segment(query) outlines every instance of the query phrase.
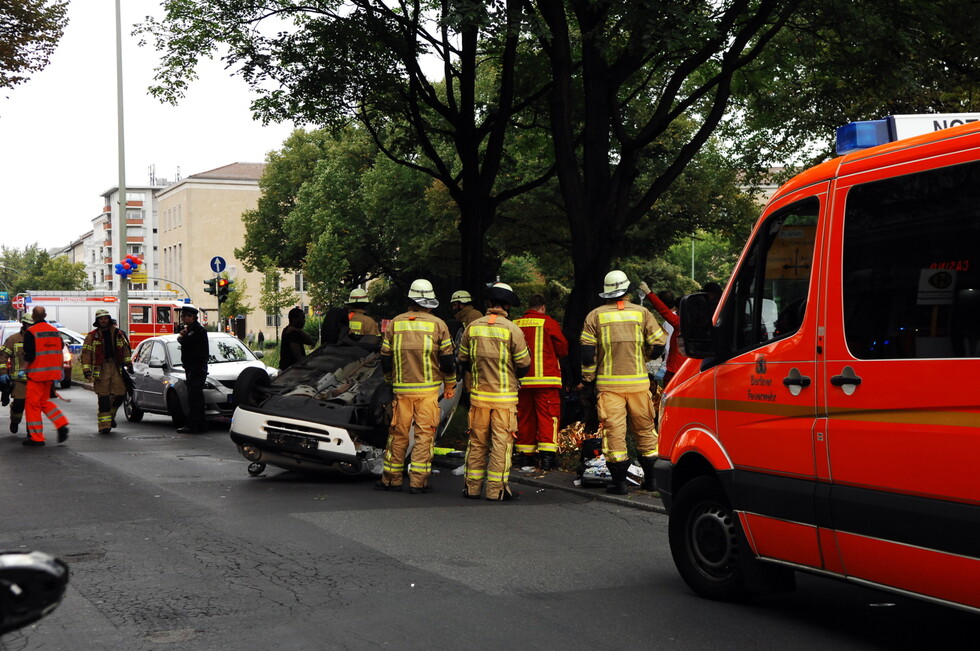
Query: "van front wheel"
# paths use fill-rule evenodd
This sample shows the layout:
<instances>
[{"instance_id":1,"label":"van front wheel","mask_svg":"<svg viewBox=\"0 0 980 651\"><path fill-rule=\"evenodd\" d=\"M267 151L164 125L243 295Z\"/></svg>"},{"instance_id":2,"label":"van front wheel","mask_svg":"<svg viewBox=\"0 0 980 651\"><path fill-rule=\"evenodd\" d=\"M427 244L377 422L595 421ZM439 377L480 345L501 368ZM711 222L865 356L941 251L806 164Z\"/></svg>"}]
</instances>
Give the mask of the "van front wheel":
<instances>
[{"instance_id":1,"label":"van front wheel","mask_svg":"<svg viewBox=\"0 0 980 651\"><path fill-rule=\"evenodd\" d=\"M735 601L746 597L745 564L753 561L746 555L751 552L743 547L738 518L732 510L718 481L711 476L702 476L694 479L683 486L677 495L668 524L669 541L673 560L683 579L700 596L718 600Z\"/></svg>"}]
</instances>

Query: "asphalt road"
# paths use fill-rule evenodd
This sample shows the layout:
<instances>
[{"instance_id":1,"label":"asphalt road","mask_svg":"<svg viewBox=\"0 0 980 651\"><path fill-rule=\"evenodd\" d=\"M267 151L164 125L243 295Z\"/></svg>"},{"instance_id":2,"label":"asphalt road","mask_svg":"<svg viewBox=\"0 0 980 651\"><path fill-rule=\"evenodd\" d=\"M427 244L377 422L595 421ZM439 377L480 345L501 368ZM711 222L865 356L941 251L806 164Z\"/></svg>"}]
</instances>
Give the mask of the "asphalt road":
<instances>
[{"instance_id":1,"label":"asphalt road","mask_svg":"<svg viewBox=\"0 0 980 651\"><path fill-rule=\"evenodd\" d=\"M523 500L511 504L461 499L461 479L443 471L435 479L432 495L372 491L373 478L309 477L270 468L263 477L250 478L224 427L199 436L177 436L167 418L148 415L140 425L124 422L110 437L95 434L95 395L78 387L64 392L72 433L67 444L24 449L0 416L0 549L36 549L59 555L71 565L72 576L66 600L49 618L3 639L10 649L555 649L736 648L809 649L974 647L977 616L842 583L801 575L797 592L760 598L746 605L714 603L694 597L675 572L666 544L666 515L572 493L519 485Z\"/></svg>"}]
</instances>

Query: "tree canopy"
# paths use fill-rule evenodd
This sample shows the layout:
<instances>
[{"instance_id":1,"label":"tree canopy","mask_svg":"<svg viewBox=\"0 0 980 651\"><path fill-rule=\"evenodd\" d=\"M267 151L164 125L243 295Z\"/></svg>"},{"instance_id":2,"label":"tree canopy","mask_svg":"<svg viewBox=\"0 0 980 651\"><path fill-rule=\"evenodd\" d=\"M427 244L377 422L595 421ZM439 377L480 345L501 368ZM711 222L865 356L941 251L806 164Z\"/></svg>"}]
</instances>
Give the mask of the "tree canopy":
<instances>
[{"instance_id":1,"label":"tree canopy","mask_svg":"<svg viewBox=\"0 0 980 651\"><path fill-rule=\"evenodd\" d=\"M263 120L289 119L337 129L357 120L366 137L331 144L323 133L300 136L288 146L304 149L293 163L283 165L275 194L250 217L264 232L250 230L246 247L264 251L277 242L288 265L300 263L333 280L362 278L372 256L403 266L418 240L397 231L397 220L416 220L441 238L445 232L427 222L436 199L449 198L457 230L461 285L476 295L497 265L495 242L512 255L529 251L544 269L572 268L566 327L574 332L596 299L603 274L612 266L668 247L681 235L703 229L745 234L747 201L730 190L751 185L769 165L827 151L809 144L838 124L898 110L975 109L980 50L975 3L965 0L929 2L854 0L683 0L667 3L626 0L428 0L413 2L378 0L164 0L165 16L141 26L163 55L154 93L174 101L185 91L199 57L219 54L260 93L252 108ZM416 206L394 205L374 174ZM400 167L384 167L377 152Z\"/></svg>"},{"instance_id":2,"label":"tree canopy","mask_svg":"<svg viewBox=\"0 0 980 651\"><path fill-rule=\"evenodd\" d=\"M33 244L22 249L0 246L0 291L7 291L10 297L31 290L85 290L91 287L87 280L84 263L73 263L65 256L53 257L46 251ZM9 304L0 308L0 314L10 318L16 313Z\"/></svg>"},{"instance_id":3,"label":"tree canopy","mask_svg":"<svg viewBox=\"0 0 980 651\"><path fill-rule=\"evenodd\" d=\"M9 89L28 80L30 76L42 70L48 63L51 55L60 40L67 23L66 15L68 0L0 0L0 89Z\"/></svg>"}]
</instances>

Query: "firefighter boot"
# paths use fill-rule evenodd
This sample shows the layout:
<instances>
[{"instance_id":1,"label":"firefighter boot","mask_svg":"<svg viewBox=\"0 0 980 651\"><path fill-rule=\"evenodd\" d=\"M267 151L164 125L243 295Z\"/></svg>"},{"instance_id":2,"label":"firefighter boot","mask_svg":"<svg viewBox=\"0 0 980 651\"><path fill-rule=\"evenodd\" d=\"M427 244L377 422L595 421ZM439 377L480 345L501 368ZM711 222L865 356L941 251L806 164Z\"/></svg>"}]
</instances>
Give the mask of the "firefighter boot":
<instances>
[{"instance_id":1,"label":"firefighter boot","mask_svg":"<svg viewBox=\"0 0 980 651\"><path fill-rule=\"evenodd\" d=\"M615 495L629 495L627 484L627 475L630 461L623 461L621 462L607 462L607 468L612 479L606 488L606 492Z\"/></svg>"},{"instance_id":2,"label":"firefighter boot","mask_svg":"<svg viewBox=\"0 0 980 651\"><path fill-rule=\"evenodd\" d=\"M557 467L556 460L556 452L538 452L538 464L541 470L546 471L555 469Z\"/></svg>"},{"instance_id":3,"label":"firefighter boot","mask_svg":"<svg viewBox=\"0 0 980 651\"><path fill-rule=\"evenodd\" d=\"M641 489L648 491L654 491L656 490L654 482L654 465L657 459L656 457L640 458L640 465L643 470L644 480Z\"/></svg>"}]
</instances>

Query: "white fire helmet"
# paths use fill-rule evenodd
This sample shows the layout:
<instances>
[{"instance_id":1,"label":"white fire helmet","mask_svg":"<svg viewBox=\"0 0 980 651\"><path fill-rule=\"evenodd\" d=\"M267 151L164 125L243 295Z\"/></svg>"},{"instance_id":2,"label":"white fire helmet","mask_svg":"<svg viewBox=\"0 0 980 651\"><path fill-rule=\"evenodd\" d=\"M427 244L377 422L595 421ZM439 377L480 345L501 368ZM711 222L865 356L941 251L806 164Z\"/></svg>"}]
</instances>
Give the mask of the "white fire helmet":
<instances>
[{"instance_id":1,"label":"white fire helmet","mask_svg":"<svg viewBox=\"0 0 980 651\"><path fill-rule=\"evenodd\" d=\"M628 292L630 286L630 282L627 276L623 271L617 270L613 270L606 274L604 281L604 290L599 296L607 299L618 298L624 295Z\"/></svg>"},{"instance_id":2,"label":"white fire helmet","mask_svg":"<svg viewBox=\"0 0 980 651\"><path fill-rule=\"evenodd\" d=\"M350 293L348 301L348 304L366 303L370 303L366 290L359 288L354 288Z\"/></svg>"},{"instance_id":3,"label":"white fire helmet","mask_svg":"<svg viewBox=\"0 0 980 651\"><path fill-rule=\"evenodd\" d=\"M458 302L466 304L472 302L472 296L468 291L464 290L458 290L452 294L451 302Z\"/></svg>"},{"instance_id":4,"label":"white fire helmet","mask_svg":"<svg viewBox=\"0 0 980 651\"><path fill-rule=\"evenodd\" d=\"M435 296L435 292L432 285L428 280L422 279L417 279L412 283L407 296L423 308L432 309L438 307L439 303Z\"/></svg>"}]
</instances>

